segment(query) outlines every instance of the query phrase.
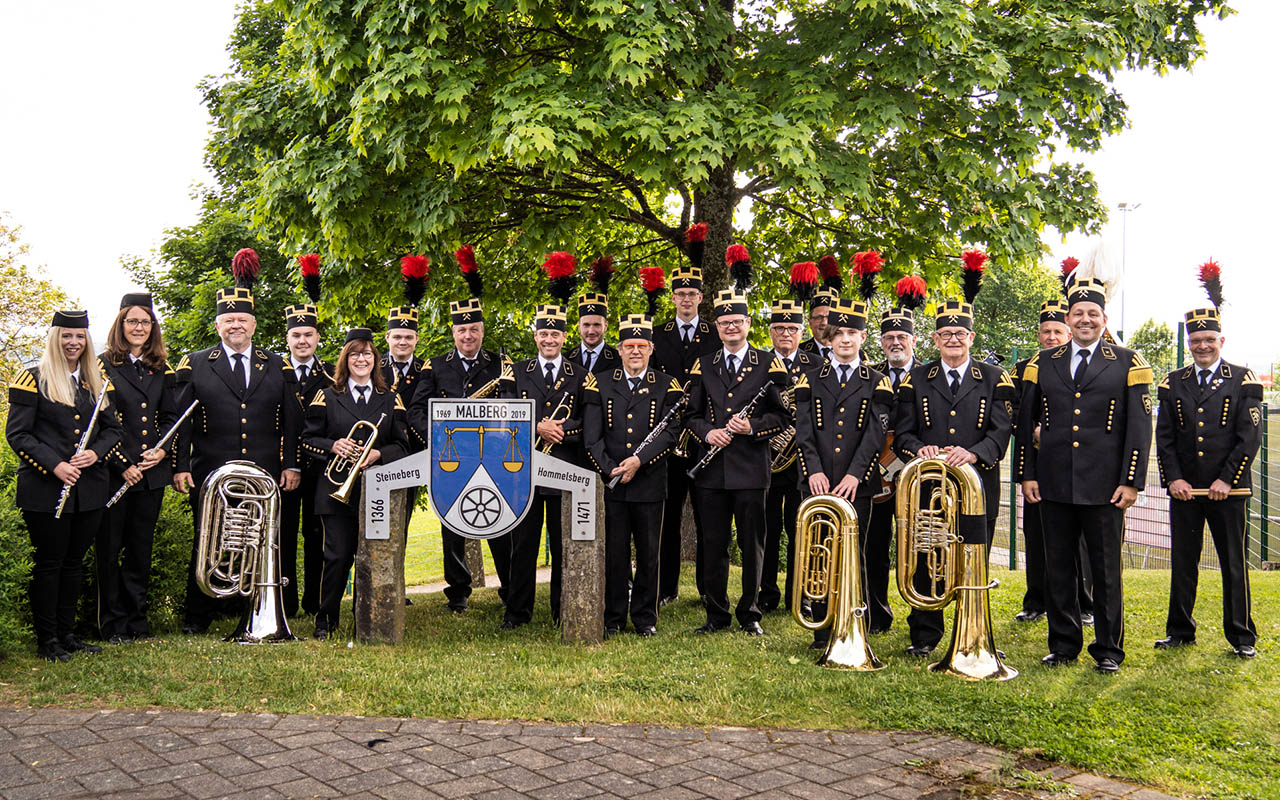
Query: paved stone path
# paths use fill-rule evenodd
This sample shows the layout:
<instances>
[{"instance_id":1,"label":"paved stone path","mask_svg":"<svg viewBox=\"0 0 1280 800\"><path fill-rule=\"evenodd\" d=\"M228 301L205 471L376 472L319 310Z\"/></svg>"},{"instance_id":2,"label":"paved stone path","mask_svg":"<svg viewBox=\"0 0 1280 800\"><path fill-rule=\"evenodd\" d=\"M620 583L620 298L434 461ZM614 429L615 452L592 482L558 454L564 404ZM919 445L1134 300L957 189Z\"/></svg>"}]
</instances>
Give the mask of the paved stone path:
<instances>
[{"instance_id":1,"label":"paved stone path","mask_svg":"<svg viewBox=\"0 0 1280 800\"><path fill-rule=\"evenodd\" d=\"M927 734L724 728L673 728L643 725L579 725L199 712L0 709L0 798L49 797L188 798L242 797L263 798L534 798L546 800L585 798L842 798L951 800L974 795L992 798L1048 797L1055 783L1074 786L1077 797L1152 800L1169 797L1144 788L1045 763L1015 759L1003 752L950 737Z\"/></svg>"}]
</instances>

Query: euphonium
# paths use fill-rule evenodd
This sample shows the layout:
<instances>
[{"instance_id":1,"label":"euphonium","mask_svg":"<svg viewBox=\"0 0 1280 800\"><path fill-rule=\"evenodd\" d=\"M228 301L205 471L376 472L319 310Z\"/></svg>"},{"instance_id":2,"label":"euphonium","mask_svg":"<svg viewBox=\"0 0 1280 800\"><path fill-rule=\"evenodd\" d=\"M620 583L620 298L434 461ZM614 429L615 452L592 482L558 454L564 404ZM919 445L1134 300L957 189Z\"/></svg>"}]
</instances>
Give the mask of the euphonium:
<instances>
[{"instance_id":1,"label":"euphonium","mask_svg":"<svg viewBox=\"0 0 1280 800\"><path fill-rule=\"evenodd\" d=\"M909 605L922 610L939 610L956 600L951 643L941 661L930 665L930 669L972 680L990 679L1009 680L1019 673L1002 662L993 638L988 593L993 584L988 582L985 497L979 473L971 465L951 466L940 457L912 459L899 473L896 505L897 555L897 578L900 592ZM916 589L915 580L918 570L923 570L924 588Z\"/></svg>"},{"instance_id":2,"label":"euphonium","mask_svg":"<svg viewBox=\"0 0 1280 800\"><path fill-rule=\"evenodd\" d=\"M357 442L359 449L355 457L334 456L326 467L325 478L337 487L329 496L342 503L349 503L362 470L361 468L375 444L379 428L387 415L383 412L376 423L360 420L353 424L346 437Z\"/></svg>"},{"instance_id":3,"label":"euphonium","mask_svg":"<svg viewBox=\"0 0 1280 800\"><path fill-rule=\"evenodd\" d=\"M289 630L280 591L279 534L280 499L278 483L269 473L248 461L231 461L208 475L201 489L200 530L194 578L200 589L213 598L247 595L249 603L238 627L226 640L241 643L277 642L296 640Z\"/></svg>"},{"instance_id":4,"label":"euphonium","mask_svg":"<svg viewBox=\"0 0 1280 800\"><path fill-rule=\"evenodd\" d=\"M797 515L795 545L792 555L796 563L791 602L793 617L805 629L817 631L831 626L832 630L826 651L815 663L861 671L874 671L884 667L869 647L858 540L859 534L856 514L849 501L834 495L814 495L802 502ZM805 597L811 601L826 601L826 614L821 620L807 621L800 608Z\"/></svg>"}]
</instances>

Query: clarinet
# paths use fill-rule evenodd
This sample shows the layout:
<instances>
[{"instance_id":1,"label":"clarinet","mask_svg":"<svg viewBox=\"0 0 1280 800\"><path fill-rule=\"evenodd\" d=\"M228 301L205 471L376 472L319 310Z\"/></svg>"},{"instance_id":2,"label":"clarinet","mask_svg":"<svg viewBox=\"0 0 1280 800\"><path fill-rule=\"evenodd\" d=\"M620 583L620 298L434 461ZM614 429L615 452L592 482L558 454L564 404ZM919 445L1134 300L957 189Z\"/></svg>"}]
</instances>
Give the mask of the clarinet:
<instances>
[{"instance_id":1,"label":"clarinet","mask_svg":"<svg viewBox=\"0 0 1280 800\"><path fill-rule=\"evenodd\" d=\"M163 449L168 442L176 435L181 424L192 414L200 400L194 400L173 424L169 430L162 436L153 449ZM106 505L107 509L111 507L125 495L131 485L126 481L124 485L110 498Z\"/></svg>"},{"instance_id":2,"label":"clarinet","mask_svg":"<svg viewBox=\"0 0 1280 800\"><path fill-rule=\"evenodd\" d=\"M682 413L688 402L687 385L686 383L686 391L668 411L654 428L641 442L632 455L639 457L642 450L650 444L676 420ZM614 489L623 476L619 475L613 477L607 485L608 489Z\"/></svg>"},{"instance_id":3,"label":"clarinet","mask_svg":"<svg viewBox=\"0 0 1280 800\"><path fill-rule=\"evenodd\" d=\"M765 396L773 385L770 381L766 383L741 410L733 415L734 418L745 420L750 417L759 401ZM700 461L687 471L688 478L692 479L726 446L711 446ZM730 438L735 434L729 433Z\"/></svg>"},{"instance_id":4,"label":"clarinet","mask_svg":"<svg viewBox=\"0 0 1280 800\"><path fill-rule=\"evenodd\" d=\"M94 430L106 392L110 384L109 380L104 374L103 383L96 400L91 417L78 443L73 457L82 453L87 447L88 442ZM58 503L54 515L55 519L60 519L70 494L72 484L64 483L62 487Z\"/></svg>"}]
</instances>

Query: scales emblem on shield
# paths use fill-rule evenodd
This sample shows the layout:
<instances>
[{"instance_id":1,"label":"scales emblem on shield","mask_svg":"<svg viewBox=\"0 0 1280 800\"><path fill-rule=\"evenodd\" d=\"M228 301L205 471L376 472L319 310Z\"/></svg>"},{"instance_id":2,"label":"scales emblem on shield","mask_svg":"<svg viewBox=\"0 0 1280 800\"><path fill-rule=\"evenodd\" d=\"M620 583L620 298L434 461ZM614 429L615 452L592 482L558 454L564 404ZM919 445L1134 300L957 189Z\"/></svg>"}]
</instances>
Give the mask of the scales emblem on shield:
<instances>
[{"instance_id":1,"label":"scales emblem on shield","mask_svg":"<svg viewBox=\"0 0 1280 800\"><path fill-rule=\"evenodd\" d=\"M431 476L429 497L433 510L444 525L458 534L471 538L492 538L508 532L518 524L530 507L533 494L532 478L533 400L431 400L430 405Z\"/></svg>"}]
</instances>

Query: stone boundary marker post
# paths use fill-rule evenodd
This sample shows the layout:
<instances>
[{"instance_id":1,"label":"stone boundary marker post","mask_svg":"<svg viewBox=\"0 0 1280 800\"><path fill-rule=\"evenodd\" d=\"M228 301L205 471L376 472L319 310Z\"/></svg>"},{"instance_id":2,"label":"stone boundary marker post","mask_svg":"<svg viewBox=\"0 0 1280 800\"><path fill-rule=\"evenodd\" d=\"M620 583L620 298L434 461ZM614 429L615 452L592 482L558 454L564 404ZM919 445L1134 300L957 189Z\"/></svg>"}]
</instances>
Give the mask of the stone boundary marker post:
<instances>
[{"instance_id":1,"label":"stone boundary marker post","mask_svg":"<svg viewBox=\"0 0 1280 800\"><path fill-rule=\"evenodd\" d=\"M385 539L370 539L365 536L366 521L365 504L370 493L362 491L358 548L354 564L355 620L356 640L363 644L400 644L404 637L405 613L405 582L404 577L407 488L390 491L390 502L386 504L390 536Z\"/></svg>"},{"instance_id":2,"label":"stone boundary marker post","mask_svg":"<svg viewBox=\"0 0 1280 800\"><path fill-rule=\"evenodd\" d=\"M604 633L603 618L605 565L604 484L596 479L593 499L595 535L593 540L576 540L571 537L572 524L564 525L562 531L561 639L563 643L577 643L596 644L602 642ZM579 510L575 508L573 492L562 492L562 518L567 524Z\"/></svg>"}]
</instances>

